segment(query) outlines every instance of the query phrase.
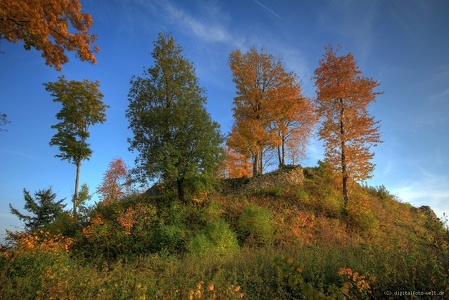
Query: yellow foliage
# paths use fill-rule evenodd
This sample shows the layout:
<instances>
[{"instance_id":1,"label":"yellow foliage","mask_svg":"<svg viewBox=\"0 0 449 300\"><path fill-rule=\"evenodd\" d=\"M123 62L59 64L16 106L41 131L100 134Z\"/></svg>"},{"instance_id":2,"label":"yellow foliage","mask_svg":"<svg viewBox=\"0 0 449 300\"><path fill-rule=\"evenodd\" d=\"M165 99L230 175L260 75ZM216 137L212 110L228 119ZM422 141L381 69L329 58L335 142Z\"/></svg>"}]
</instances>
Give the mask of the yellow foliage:
<instances>
[{"instance_id":1,"label":"yellow foliage","mask_svg":"<svg viewBox=\"0 0 449 300\"><path fill-rule=\"evenodd\" d=\"M51 252L62 251L69 252L70 248L74 241L72 238L62 236L61 234L52 234L46 231L40 230L30 233L18 232L14 233L10 231L7 232L9 236L13 238L15 242L17 247L17 251L24 252L38 250L45 252Z\"/></svg>"}]
</instances>

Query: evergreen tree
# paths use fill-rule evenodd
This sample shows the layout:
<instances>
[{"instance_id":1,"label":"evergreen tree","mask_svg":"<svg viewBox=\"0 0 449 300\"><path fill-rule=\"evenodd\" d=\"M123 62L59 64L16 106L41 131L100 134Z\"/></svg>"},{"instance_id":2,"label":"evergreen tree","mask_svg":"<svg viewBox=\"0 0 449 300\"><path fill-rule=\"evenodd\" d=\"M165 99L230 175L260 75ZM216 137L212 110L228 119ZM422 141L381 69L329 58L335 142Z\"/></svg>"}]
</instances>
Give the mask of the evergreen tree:
<instances>
[{"instance_id":1,"label":"evergreen tree","mask_svg":"<svg viewBox=\"0 0 449 300\"><path fill-rule=\"evenodd\" d=\"M12 214L16 215L20 220L24 220L26 232L44 228L54 222L58 216L62 214L66 205L61 203L66 199L55 201L56 197L56 194L52 192L51 188L35 192L35 200L30 194L30 192L25 189L23 190L25 202L24 209L34 214L30 216L22 214L10 204L9 205Z\"/></svg>"},{"instance_id":2,"label":"evergreen tree","mask_svg":"<svg viewBox=\"0 0 449 300\"><path fill-rule=\"evenodd\" d=\"M136 149L139 153L136 159L136 167L134 171L142 179L159 179L167 188L175 183L178 200L184 201L187 188L197 189L210 181L212 172L221 158L222 154L221 144L223 140L219 130L219 125L211 119L205 108L206 100L204 89L200 87L192 63L182 55L183 49L175 42L174 38L160 33L158 39L154 44L155 48L152 54L154 65L144 72L144 77L132 77L129 95L129 105L126 115L130 123L129 128L133 130L134 137L129 139L131 151Z\"/></svg>"}]
</instances>

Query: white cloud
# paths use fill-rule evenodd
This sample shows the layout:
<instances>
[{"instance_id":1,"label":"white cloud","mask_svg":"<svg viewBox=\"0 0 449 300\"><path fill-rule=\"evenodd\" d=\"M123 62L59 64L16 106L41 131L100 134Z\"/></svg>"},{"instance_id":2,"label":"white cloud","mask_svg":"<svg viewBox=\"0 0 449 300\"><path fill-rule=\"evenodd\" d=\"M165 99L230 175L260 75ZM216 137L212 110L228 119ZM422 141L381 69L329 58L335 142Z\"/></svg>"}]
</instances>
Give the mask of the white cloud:
<instances>
[{"instance_id":1,"label":"white cloud","mask_svg":"<svg viewBox=\"0 0 449 300\"><path fill-rule=\"evenodd\" d=\"M417 207L425 205L430 206L440 219L444 213L449 214L449 179L448 177L431 173L428 170L420 169L420 178L416 180L404 182L395 187L391 188L391 192L399 197L401 201L407 202Z\"/></svg>"},{"instance_id":2,"label":"white cloud","mask_svg":"<svg viewBox=\"0 0 449 300\"><path fill-rule=\"evenodd\" d=\"M219 7L217 3L209 2L206 4L202 4L197 7L198 14L194 15L169 0L163 0L161 1L139 1L151 12L157 12L158 16L165 15L164 20L169 20L169 22L188 34L192 35L201 40L207 42L213 42L229 44L233 44L239 46L243 43L242 39L235 36L229 31L226 25L229 19L225 12Z\"/></svg>"}]
</instances>

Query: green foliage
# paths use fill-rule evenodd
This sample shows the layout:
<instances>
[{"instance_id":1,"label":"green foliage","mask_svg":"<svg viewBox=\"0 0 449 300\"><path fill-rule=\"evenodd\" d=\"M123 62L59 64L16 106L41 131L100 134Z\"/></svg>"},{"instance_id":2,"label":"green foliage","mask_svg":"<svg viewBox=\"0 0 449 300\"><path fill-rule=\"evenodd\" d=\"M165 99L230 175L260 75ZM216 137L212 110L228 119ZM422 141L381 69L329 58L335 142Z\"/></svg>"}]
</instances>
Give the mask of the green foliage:
<instances>
[{"instance_id":1,"label":"green foliage","mask_svg":"<svg viewBox=\"0 0 449 300\"><path fill-rule=\"evenodd\" d=\"M58 124L50 126L58 132L53 136L49 144L52 146L58 146L61 153L55 156L76 165L75 193L73 199L73 215L76 215L76 203L78 200L78 186L81 161L90 159L92 152L87 141L90 135L89 127L97 123L104 123L106 120L105 110L109 107L102 102L103 94L99 91L99 81L92 82L86 79L82 81L67 81L64 76L60 76L56 82L45 83L46 90L54 97L53 101L62 103L62 108L56 115L57 120L61 120Z\"/></svg>"},{"instance_id":2,"label":"green foliage","mask_svg":"<svg viewBox=\"0 0 449 300\"><path fill-rule=\"evenodd\" d=\"M224 255L236 253L239 248L236 234L231 229L224 219L220 218L213 220L202 230L195 235L187 244L187 249L191 254L200 256L211 255Z\"/></svg>"},{"instance_id":3,"label":"green foliage","mask_svg":"<svg viewBox=\"0 0 449 300\"><path fill-rule=\"evenodd\" d=\"M162 249L171 253L176 253L174 252L182 253L184 250L184 246L187 233L186 231L187 229L185 222L185 211L184 207L175 205L159 210L159 215L158 222L156 226L157 234L157 249L161 250Z\"/></svg>"},{"instance_id":4,"label":"green foliage","mask_svg":"<svg viewBox=\"0 0 449 300\"><path fill-rule=\"evenodd\" d=\"M177 190L178 200L185 200L185 193L191 190L196 191L200 188L209 185L213 170L221 158L222 153L221 144L223 140L219 130L219 124L211 120L210 116L205 109L206 100L204 89L200 88L195 74L193 65L183 56L181 47L175 43L174 38L159 33L159 38L154 44L155 48L152 53L155 64L144 73L144 77L133 77L131 81L131 87L128 97L130 102L126 114L133 132L133 138L129 139L130 149L139 151L136 161L135 173L139 175L141 179L160 179L167 187L171 187Z\"/></svg>"},{"instance_id":5,"label":"green foliage","mask_svg":"<svg viewBox=\"0 0 449 300\"><path fill-rule=\"evenodd\" d=\"M334 178L328 165L324 162L318 161L318 167L314 168L305 168L304 171L305 178L303 186L303 191L302 189L297 192L297 198L302 202L312 207L317 211L325 214L331 217L341 217L343 209L343 200Z\"/></svg>"},{"instance_id":6,"label":"green foliage","mask_svg":"<svg viewBox=\"0 0 449 300\"><path fill-rule=\"evenodd\" d=\"M89 127L97 123L104 123L106 120L105 110L109 107L102 102L103 95L99 89L99 81L93 82L86 79L82 81L67 81L64 76L60 76L56 82L45 83L46 90L50 92L54 102L60 102L63 108L56 114L56 118L62 122L52 126L52 128L58 131L52 138L50 142L50 146L58 146L62 153L55 156L72 163L76 164L82 160L89 159L92 153L86 140L90 136Z\"/></svg>"},{"instance_id":7,"label":"green foliage","mask_svg":"<svg viewBox=\"0 0 449 300\"><path fill-rule=\"evenodd\" d=\"M303 186L296 188L283 189L280 197L250 193L246 195L210 196L185 204L175 201L156 199L145 194L125 196L121 201L101 202L87 213L88 218L84 224L67 213L62 213L46 228L50 232L8 233L7 240L12 242L0 250L0 299L7 299L191 299L335 299L384 299L384 291L408 290L449 293L449 235L443 224L432 218L432 214L397 201L383 189L358 186L351 191L351 205L346 215L331 214L330 204L319 197L331 199L338 189L326 174L315 168L309 169ZM236 231L241 242L249 246L239 248ZM336 198L341 203L341 196Z\"/></svg>"},{"instance_id":8,"label":"green foliage","mask_svg":"<svg viewBox=\"0 0 449 300\"><path fill-rule=\"evenodd\" d=\"M278 270L278 280L281 288L285 290L288 298L299 299L346 299L341 291L334 285L329 286L330 295L328 295L322 291L318 290L311 284L305 281L302 274L304 269L304 265L296 261L292 258L279 257L275 257L275 263Z\"/></svg>"},{"instance_id":9,"label":"green foliage","mask_svg":"<svg viewBox=\"0 0 449 300\"><path fill-rule=\"evenodd\" d=\"M253 205L247 205L238 220L238 228L240 239L250 243L255 242L255 244L260 246L264 245L269 244L273 241L274 235L274 228L271 219L271 214L269 210Z\"/></svg>"},{"instance_id":10,"label":"green foliage","mask_svg":"<svg viewBox=\"0 0 449 300\"><path fill-rule=\"evenodd\" d=\"M351 223L355 225L359 228L363 230L373 230L379 228L379 223L376 217L374 212L372 210L369 205L369 201L373 200L367 194L359 192L354 194L349 202L348 206L346 209L347 216L348 216Z\"/></svg>"},{"instance_id":11,"label":"green foliage","mask_svg":"<svg viewBox=\"0 0 449 300\"><path fill-rule=\"evenodd\" d=\"M51 187L45 190L43 189L35 192L35 200L30 194L30 192L25 189L23 190L25 203L24 209L33 214L30 216L22 214L10 204L9 205L12 214L16 215L19 219L24 221L26 231L32 231L40 229L44 229L56 221L59 215L63 214L63 210L66 205L61 203L66 199L63 199L55 202L56 196Z\"/></svg>"}]
</instances>

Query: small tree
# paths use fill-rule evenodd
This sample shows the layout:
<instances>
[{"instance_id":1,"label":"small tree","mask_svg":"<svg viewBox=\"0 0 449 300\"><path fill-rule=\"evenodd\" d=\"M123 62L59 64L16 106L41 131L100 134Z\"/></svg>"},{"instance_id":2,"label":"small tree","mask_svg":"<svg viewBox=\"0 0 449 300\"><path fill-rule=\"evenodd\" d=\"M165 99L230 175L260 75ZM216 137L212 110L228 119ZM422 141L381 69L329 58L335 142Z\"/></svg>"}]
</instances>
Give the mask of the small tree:
<instances>
[{"instance_id":1,"label":"small tree","mask_svg":"<svg viewBox=\"0 0 449 300\"><path fill-rule=\"evenodd\" d=\"M50 142L50 146L58 146L62 153L55 156L60 158L76 165L76 173L75 186L73 200L73 215L76 216L76 208L78 197L78 190L80 169L82 160L90 159L92 152L86 139L90 136L89 127L97 123L103 123L107 120L105 112L108 106L102 102L103 95L99 89L99 81L93 82L88 80L78 81L68 81L62 76L55 82L49 82L44 85L54 98L53 102L61 102L63 108L56 114L56 118L62 121L51 127L58 131L52 138Z\"/></svg>"},{"instance_id":2,"label":"small tree","mask_svg":"<svg viewBox=\"0 0 449 300\"><path fill-rule=\"evenodd\" d=\"M341 174L342 190L346 209L349 200L348 191L348 184L350 180L363 180L370 177L375 166L371 161L374 155L370 150L371 146L375 146L381 142L378 121L368 114L367 106L375 100L376 96L382 93L373 91L380 83L370 78L361 77L361 72L355 61L354 56L350 53L345 56L337 56L337 51L328 45L325 55L319 62L320 66L315 71L315 84L317 88L317 111L322 120L321 127L319 131L320 139L324 140L326 160L333 169Z\"/></svg>"},{"instance_id":3,"label":"small tree","mask_svg":"<svg viewBox=\"0 0 449 300\"><path fill-rule=\"evenodd\" d=\"M19 41L24 41L24 48L29 51L32 47L43 52L42 55L46 60L46 64L56 68L59 72L61 69L61 65L69 61L64 51L75 51L80 60L96 63L96 59L93 53L99 53L99 47L95 46L91 51L91 45L96 41L96 35L90 34L86 31L91 27L93 23L91 15L81 12L81 3L77 0L2 0L0 3L0 39L5 39L10 42L16 43ZM69 31L72 29L77 32L73 33Z\"/></svg>"},{"instance_id":4,"label":"small tree","mask_svg":"<svg viewBox=\"0 0 449 300\"><path fill-rule=\"evenodd\" d=\"M167 186L176 183L177 197L182 202L185 198L185 192L187 188L195 189L208 184L212 178L212 173L221 158L222 152L221 146L222 138L219 129L219 124L213 121L205 108L206 100L204 89L200 88L192 63L183 56L181 47L175 43L174 38L160 33L158 39L154 44L155 48L152 54L155 64L144 73L147 78L133 77L129 94L129 104L126 114L134 135L130 140L130 150L138 150L139 154L137 158L135 171L142 178L159 179Z\"/></svg>"},{"instance_id":5,"label":"small tree","mask_svg":"<svg viewBox=\"0 0 449 300\"><path fill-rule=\"evenodd\" d=\"M30 192L25 189L23 190L25 202L24 209L34 214L30 216L22 214L10 204L9 205L12 214L16 215L19 219L24 221L26 231L32 231L45 228L54 222L58 216L62 214L66 205L61 203L66 199L55 201L56 197L56 194L52 192L51 188L35 192L35 200L30 194Z\"/></svg>"},{"instance_id":6,"label":"small tree","mask_svg":"<svg viewBox=\"0 0 449 300\"><path fill-rule=\"evenodd\" d=\"M89 194L89 188L87 184L83 183L78 193L77 206L77 214L78 220L85 221L87 220L88 215L89 211L89 207L87 203L89 201L93 198L91 194Z\"/></svg>"},{"instance_id":7,"label":"small tree","mask_svg":"<svg viewBox=\"0 0 449 300\"><path fill-rule=\"evenodd\" d=\"M128 167L125 163L122 158L116 158L111 162L109 163L109 167L104 175L103 180L97 188L97 193L99 193L101 201L111 201L119 199L122 195L129 191L130 182L128 171Z\"/></svg>"}]
</instances>

